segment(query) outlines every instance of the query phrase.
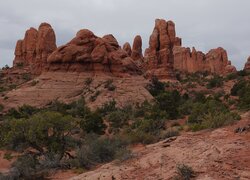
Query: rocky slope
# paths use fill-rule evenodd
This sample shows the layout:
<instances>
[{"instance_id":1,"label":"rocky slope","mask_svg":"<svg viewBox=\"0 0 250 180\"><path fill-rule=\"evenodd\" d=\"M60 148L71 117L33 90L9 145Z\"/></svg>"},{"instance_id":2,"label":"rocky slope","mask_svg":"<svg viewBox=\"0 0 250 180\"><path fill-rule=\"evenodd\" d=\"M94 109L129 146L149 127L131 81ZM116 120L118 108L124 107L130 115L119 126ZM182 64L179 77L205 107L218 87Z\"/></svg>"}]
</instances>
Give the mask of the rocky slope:
<instances>
[{"instance_id":1,"label":"rocky slope","mask_svg":"<svg viewBox=\"0 0 250 180\"><path fill-rule=\"evenodd\" d=\"M5 111L6 110L27 104L32 106L41 107L45 106L51 102L51 101L58 100L62 102L69 103L78 99L84 97L90 107L94 108L99 107L105 103L113 100L114 98L120 107L121 106L127 104L134 104L143 102L146 100L152 100L153 98L149 92L144 88L148 82L147 80L140 76L129 76L121 78L108 75L104 73L98 73L94 74L87 72L44 72L33 80L29 81L6 93L4 97L0 97L0 104L4 104Z\"/></svg>"},{"instance_id":2,"label":"rocky slope","mask_svg":"<svg viewBox=\"0 0 250 180\"><path fill-rule=\"evenodd\" d=\"M249 140L250 136L249 132L235 133L234 130L238 127L243 127L250 124L250 113L247 113L242 116L242 120L233 126L219 129L212 131L208 130L195 133L185 133L176 139L162 141L156 144L134 148L135 157L121 164L115 162L101 166L95 170L81 174L81 175L71 178L73 180L78 180L82 179L87 180L108 180L113 179L120 180L124 179L131 180L139 180L172 179L176 174L176 166L179 164L185 164L192 167L195 173L196 179L204 180L225 179L240 179L245 180L250 179L250 151L249 153L250 144Z\"/></svg>"}]
</instances>

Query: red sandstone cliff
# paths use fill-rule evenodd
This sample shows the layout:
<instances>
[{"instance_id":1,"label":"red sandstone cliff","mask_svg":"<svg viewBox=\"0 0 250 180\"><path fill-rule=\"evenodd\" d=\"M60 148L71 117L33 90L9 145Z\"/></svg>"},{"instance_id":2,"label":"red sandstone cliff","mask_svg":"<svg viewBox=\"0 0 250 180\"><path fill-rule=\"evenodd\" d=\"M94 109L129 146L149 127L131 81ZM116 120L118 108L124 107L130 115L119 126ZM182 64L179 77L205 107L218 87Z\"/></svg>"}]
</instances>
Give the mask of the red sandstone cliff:
<instances>
[{"instance_id":1,"label":"red sandstone cliff","mask_svg":"<svg viewBox=\"0 0 250 180\"><path fill-rule=\"evenodd\" d=\"M142 49L142 38L138 34L134 39L132 49L129 43L125 43L122 49L116 39L111 35L107 35L103 37L98 37L92 32L86 29L80 30L72 40L65 45L58 48L56 46L56 39L54 31L50 25L46 23L42 23L37 30L33 27L26 31L24 39L17 41L15 52L14 66L21 63L25 65L32 65L32 71L37 74L42 72L51 70L80 71L109 72L115 74L127 73L138 74L145 72L146 76L150 77L154 75L161 79L168 79L175 78L175 71L191 73L200 72L208 72L222 75L237 71L228 59L227 52L222 48L212 49L206 55L192 47L192 51L188 48L182 47L181 38L176 37L175 24L171 21L166 21L162 19L156 19L154 29L149 40L149 46L145 51L145 55L143 58ZM249 70L249 60L245 68Z\"/></svg>"},{"instance_id":2,"label":"red sandstone cliff","mask_svg":"<svg viewBox=\"0 0 250 180\"><path fill-rule=\"evenodd\" d=\"M15 53L14 66L20 63L24 64L25 65L37 64L46 63L47 59L47 58L56 48L56 37L54 31L50 25L46 23L42 23L39 27L38 30L34 28L30 28L30 29L26 31L25 36L23 40L18 40L16 46Z\"/></svg>"}]
</instances>

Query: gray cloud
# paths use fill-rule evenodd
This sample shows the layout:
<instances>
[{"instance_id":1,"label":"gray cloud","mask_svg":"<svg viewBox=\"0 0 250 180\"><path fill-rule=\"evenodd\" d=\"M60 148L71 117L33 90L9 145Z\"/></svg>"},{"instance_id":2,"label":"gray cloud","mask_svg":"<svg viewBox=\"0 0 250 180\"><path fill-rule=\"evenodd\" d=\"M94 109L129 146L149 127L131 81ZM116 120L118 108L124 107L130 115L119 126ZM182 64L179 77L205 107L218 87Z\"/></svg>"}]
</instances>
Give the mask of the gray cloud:
<instances>
[{"instance_id":1,"label":"gray cloud","mask_svg":"<svg viewBox=\"0 0 250 180\"><path fill-rule=\"evenodd\" d=\"M221 46L227 49L229 57L239 70L242 68L250 52L250 39L249 35L250 29L250 14L248 9L250 6L250 0L244 0L239 1L233 0L146 0L57 0L10 0L1 2L0 11L0 55L1 53L0 66L12 64L13 56L16 40L23 38L26 29L30 27L38 27L41 22L49 22L54 28L56 32L58 45L63 44L72 39L76 32L80 29L86 28L91 30L97 35L102 36L110 33L114 35L121 44L127 41L132 43L134 36L138 34L142 35L144 48L148 47L148 40L153 28L155 18L162 18L168 20L173 20L176 24L177 35L183 39L184 46L190 47L195 46L197 50L201 50L206 52L210 49Z\"/></svg>"}]
</instances>

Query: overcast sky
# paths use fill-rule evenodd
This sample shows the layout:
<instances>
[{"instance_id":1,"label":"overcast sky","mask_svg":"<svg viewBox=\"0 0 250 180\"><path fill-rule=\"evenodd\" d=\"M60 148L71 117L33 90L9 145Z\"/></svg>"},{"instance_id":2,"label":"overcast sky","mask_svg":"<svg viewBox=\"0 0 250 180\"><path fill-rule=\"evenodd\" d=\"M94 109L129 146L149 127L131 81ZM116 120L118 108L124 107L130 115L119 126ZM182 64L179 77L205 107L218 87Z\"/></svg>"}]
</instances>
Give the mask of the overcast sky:
<instances>
[{"instance_id":1,"label":"overcast sky","mask_svg":"<svg viewBox=\"0 0 250 180\"><path fill-rule=\"evenodd\" d=\"M57 41L57 45L61 45L72 39L77 31L81 29L89 29L99 36L112 33L115 36L121 45L127 41L132 43L134 36L138 34L142 36L144 50L148 45L148 40L154 26L154 19L161 18L174 21L176 25L176 30L177 36L182 37L184 47L196 47L196 49L206 52L210 49L222 46L228 51L229 58L238 69L242 68L247 58L250 54L250 0L1 0L0 5L0 66L7 64L12 65L12 61L14 57L14 52L16 41L23 38L25 31L30 27L38 27L41 22L47 22L52 25L56 33Z\"/></svg>"}]
</instances>

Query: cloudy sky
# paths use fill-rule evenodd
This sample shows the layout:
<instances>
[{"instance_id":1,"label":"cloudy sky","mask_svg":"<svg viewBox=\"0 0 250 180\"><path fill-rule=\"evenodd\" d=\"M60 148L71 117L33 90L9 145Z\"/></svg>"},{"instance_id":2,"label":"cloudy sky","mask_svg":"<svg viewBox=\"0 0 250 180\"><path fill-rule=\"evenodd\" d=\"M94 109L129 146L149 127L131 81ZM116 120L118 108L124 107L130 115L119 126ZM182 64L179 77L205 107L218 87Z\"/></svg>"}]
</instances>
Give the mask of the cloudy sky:
<instances>
[{"instance_id":1,"label":"cloudy sky","mask_svg":"<svg viewBox=\"0 0 250 180\"><path fill-rule=\"evenodd\" d=\"M121 44L127 41L132 43L134 36L138 34L142 35L144 48L148 47L148 40L154 26L154 19L161 18L175 21L177 36L182 37L184 46L189 47L196 47L196 49L206 52L210 49L222 46L228 51L229 58L238 69L242 68L247 58L250 54L250 0L7 0L1 0L0 5L0 66L7 64L12 65L13 56L16 40L23 38L25 31L30 27L38 27L41 22L47 22L51 24L56 32L57 40L57 45L61 45L72 39L77 31L84 28L92 30L96 35L113 34Z\"/></svg>"}]
</instances>

